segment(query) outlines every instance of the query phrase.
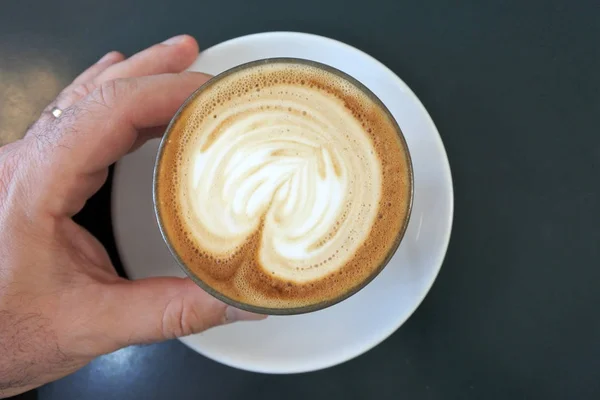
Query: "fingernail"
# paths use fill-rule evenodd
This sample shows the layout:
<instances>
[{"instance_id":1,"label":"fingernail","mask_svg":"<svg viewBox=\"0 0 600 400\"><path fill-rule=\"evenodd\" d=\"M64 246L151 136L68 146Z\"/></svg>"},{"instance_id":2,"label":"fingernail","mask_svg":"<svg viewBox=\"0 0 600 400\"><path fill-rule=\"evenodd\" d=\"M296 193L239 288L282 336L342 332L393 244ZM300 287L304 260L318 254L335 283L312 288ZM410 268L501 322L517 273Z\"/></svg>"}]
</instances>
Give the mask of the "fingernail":
<instances>
[{"instance_id":1,"label":"fingernail","mask_svg":"<svg viewBox=\"0 0 600 400\"><path fill-rule=\"evenodd\" d=\"M266 318L266 316L245 311L229 306L225 310L225 317L226 323L229 323L239 321L252 321L261 320Z\"/></svg>"},{"instance_id":2,"label":"fingernail","mask_svg":"<svg viewBox=\"0 0 600 400\"><path fill-rule=\"evenodd\" d=\"M180 35L173 37L162 42L162 44L169 45L174 45L178 44L182 42L186 39L186 35Z\"/></svg>"},{"instance_id":3,"label":"fingernail","mask_svg":"<svg viewBox=\"0 0 600 400\"><path fill-rule=\"evenodd\" d=\"M112 59L119 53L115 51L111 51L103 56L102 58L97 61L97 63L100 63L111 60Z\"/></svg>"}]
</instances>

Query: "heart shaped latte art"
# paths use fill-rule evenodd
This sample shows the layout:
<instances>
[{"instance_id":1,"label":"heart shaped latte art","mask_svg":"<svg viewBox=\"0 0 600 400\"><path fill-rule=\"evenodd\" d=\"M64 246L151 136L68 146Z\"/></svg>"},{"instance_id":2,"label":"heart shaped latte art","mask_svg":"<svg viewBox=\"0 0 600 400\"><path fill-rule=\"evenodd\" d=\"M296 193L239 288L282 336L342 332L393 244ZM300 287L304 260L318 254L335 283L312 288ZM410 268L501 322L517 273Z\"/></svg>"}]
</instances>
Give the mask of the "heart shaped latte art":
<instances>
[{"instance_id":1,"label":"heart shaped latte art","mask_svg":"<svg viewBox=\"0 0 600 400\"><path fill-rule=\"evenodd\" d=\"M350 113L339 100L309 89L291 91L283 85L269 88L267 93L249 93L242 97L239 105L222 110L197 127L195 149L189 156L193 171L189 174L184 194L189 212L189 225L194 228L194 235L208 252L219 257L226 257L234 252L259 230L260 240L259 260L264 269L279 277L296 282L305 282L321 278L342 266L353 254L352 250L368 236L377 212L380 195L381 172L375 152L360 123L346 115Z\"/></svg>"},{"instance_id":2,"label":"heart shaped latte art","mask_svg":"<svg viewBox=\"0 0 600 400\"><path fill-rule=\"evenodd\" d=\"M163 144L157 170L159 220L172 248L186 267L206 285L229 298L261 307L299 307L329 300L353 289L380 268L396 243L409 209L410 197L409 162L395 123L385 108L353 82L329 71L307 64L273 63L240 70L210 82L195 95L176 117Z\"/></svg>"}]
</instances>

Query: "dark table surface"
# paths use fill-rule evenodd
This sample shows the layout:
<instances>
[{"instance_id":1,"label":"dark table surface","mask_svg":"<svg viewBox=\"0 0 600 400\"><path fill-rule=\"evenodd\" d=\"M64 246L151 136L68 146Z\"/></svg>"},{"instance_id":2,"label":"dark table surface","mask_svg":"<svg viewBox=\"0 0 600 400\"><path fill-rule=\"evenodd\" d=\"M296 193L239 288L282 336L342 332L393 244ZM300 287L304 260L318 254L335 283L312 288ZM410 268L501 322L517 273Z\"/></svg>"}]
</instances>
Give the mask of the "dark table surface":
<instances>
[{"instance_id":1,"label":"dark table surface","mask_svg":"<svg viewBox=\"0 0 600 400\"><path fill-rule=\"evenodd\" d=\"M49 100L77 74L107 51L115 49L130 54L167 37L184 32L194 35L205 48L230 38L254 32L277 30L307 31L341 40L372 54L402 77L425 104L439 129L449 155L455 186L455 222L449 250L438 280L420 308L392 337L366 354L335 368L300 375L268 376L231 369L196 354L177 341L130 348L100 358L73 375L43 387L29 395L41 399L307 399L600 399L600 1L520 1L347 1L307 0L294 2L234 0L218 1L90 1L68 0L36 1L18 0L0 4L0 141L17 139ZM120 269L110 226L110 180L76 218L102 240Z\"/></svg>"}]
</instances>

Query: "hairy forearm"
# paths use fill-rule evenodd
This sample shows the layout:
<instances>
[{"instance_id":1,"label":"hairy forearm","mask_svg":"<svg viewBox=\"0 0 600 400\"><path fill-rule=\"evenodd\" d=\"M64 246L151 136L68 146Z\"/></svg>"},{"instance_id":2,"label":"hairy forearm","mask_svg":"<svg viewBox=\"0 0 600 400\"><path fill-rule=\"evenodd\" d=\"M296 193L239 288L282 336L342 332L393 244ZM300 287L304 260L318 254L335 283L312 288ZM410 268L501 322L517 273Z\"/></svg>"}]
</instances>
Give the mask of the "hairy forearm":
<instances>
[{"instance_id":1,"label":"hairy forearm","mask_svg":"<svg viewBox=\"0 0 600 400\"><path fill-rule=\"evenodd\" d=\"M65 375L73 370L74 366L73 360L63 353L57 345L56 336L51 327L51 321L39 313L19 313L7 310L0 310L0 398L11 396L31 389L58 377Z\"/></svg>"},{"instance_id":2,"label":"hairy forearm","mask_svg":"<svg viewBox=\"0 0 600 400\"><path fill-rule=\"evenodd\" d=\"M0 399L8 398L14 396L21 394L30 390L35 389L35 388L40 385L33 384L22 386L18 386L16 383L14 386L8 387L5 390L3 387L4 384L0 382Z\"/></svg>"}]
</instances>

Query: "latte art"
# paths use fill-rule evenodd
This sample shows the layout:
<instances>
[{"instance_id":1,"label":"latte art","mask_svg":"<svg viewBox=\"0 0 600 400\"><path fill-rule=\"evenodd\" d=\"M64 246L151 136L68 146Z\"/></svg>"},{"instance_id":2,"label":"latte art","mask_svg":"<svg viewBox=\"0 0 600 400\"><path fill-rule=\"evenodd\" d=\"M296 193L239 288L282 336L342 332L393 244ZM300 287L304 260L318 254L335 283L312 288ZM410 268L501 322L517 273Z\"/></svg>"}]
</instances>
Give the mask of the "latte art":
<instances>
[{"instance_id":1,"label":"latte art","mask_svg":"<svg viewBox=\"0 0 600 400\"><path fill-rule=\"evenodd\" d=\"M361 125L339 99L308 89L290 91L286 85L274 85L265 91L248 93L238 98L225 109L202 122L192 134L196 139L186 152L193 169L185 186L186 206L189 210L187 223L193 230L193 234L207 251L218 257L227 257L245 243L247 239L260 230L259 262L265 270L275 276L300 283L322 278L343 266L353 254L349 251L368 236L376 216L380 195L381 172L375 152Z\"/></svg>"},{"instance_id":2,"label":"latte art","mask_svg":"<svg viewBox=\"0 0 600 400\"><path fill-rule=\"evenodd\" d=\"M214 79L192 96L174 120L161 147L155 177L155 198L159 223L170 247L190 274L214 295L273 312L279 309L296 309L331 302L355 290L380 270L393 252L406 225L412 197L410 160L398 127L382 104L357 83L328 70L305 62L273 61L242 68Z\"/></svg>"}]
</instances>

